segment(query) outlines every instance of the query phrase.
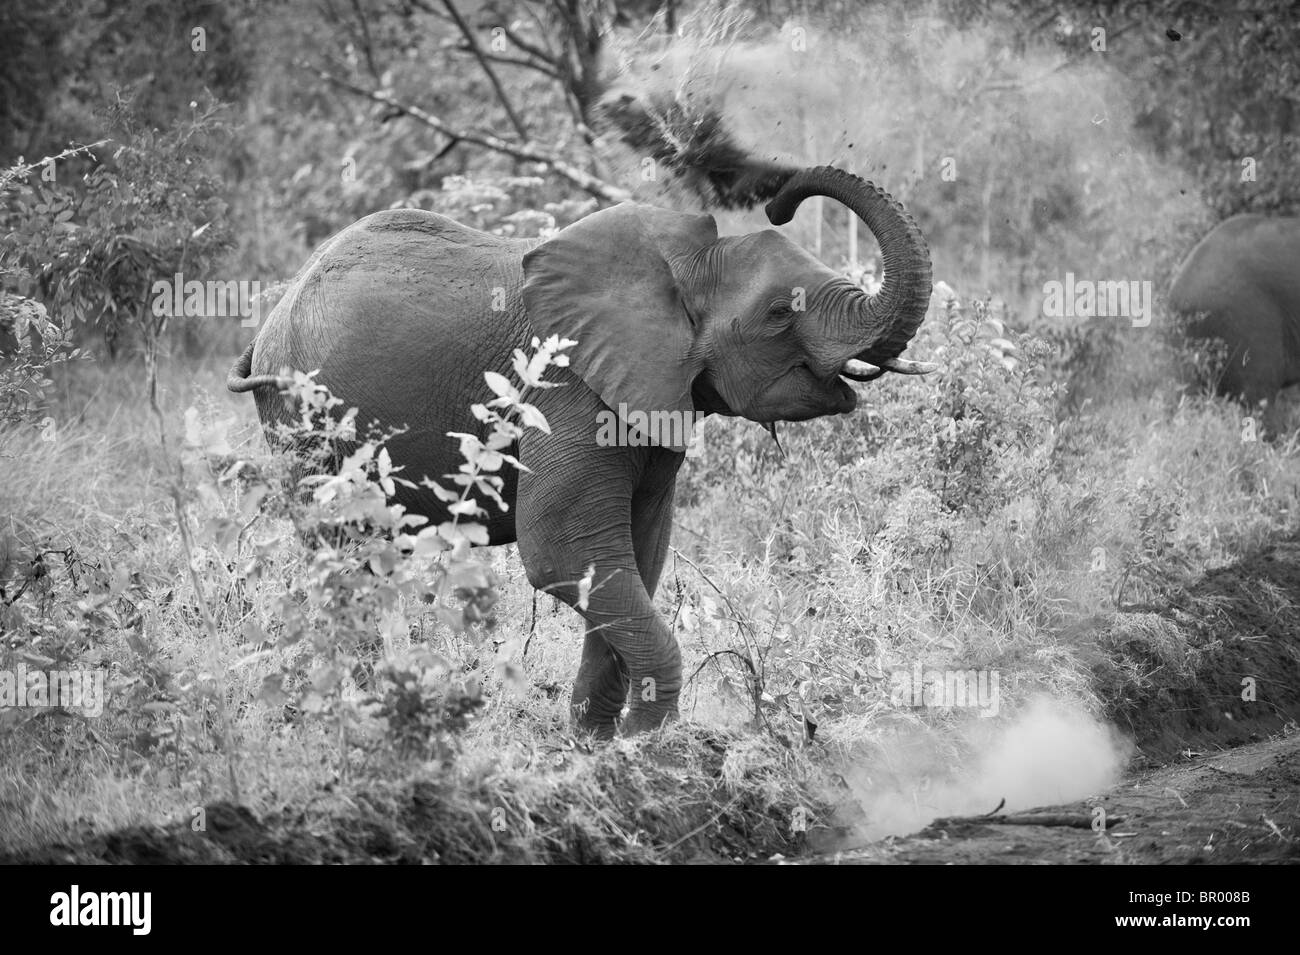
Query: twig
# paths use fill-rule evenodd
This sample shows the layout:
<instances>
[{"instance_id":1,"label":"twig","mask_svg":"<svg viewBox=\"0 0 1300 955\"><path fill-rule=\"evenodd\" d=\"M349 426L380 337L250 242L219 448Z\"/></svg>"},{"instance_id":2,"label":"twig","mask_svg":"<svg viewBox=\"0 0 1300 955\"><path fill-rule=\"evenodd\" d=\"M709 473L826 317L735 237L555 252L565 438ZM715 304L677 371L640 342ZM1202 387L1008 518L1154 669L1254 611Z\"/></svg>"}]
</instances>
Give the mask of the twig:
<instances>
[{"instance_id":1,"label":"twig","mask_svg":"<svg viewBox=\"0 0 1300 955\"><path fill-rule=\"evenodd\" d=\"M558 58L553 54L535 45L524 39L507 25L502 26L503 35L522 51L548 63L555 64Z\"/></svg>"},{"instance_id":2,"label":"twig","mask_svg":"<svg viewBox=\"0 0 1300 955\"><path fill-rule=\"evenodd\" d=\"M480 47L480 56L492 62L517 66L533 70L557 81L562 79L559 73L554 70L551 66L521 57L513 57L481 51ZM453 44L452 48L457 50L466 51L470 50L469 44Z\"/></svg>"},{"instance_id":3,"label":"twig","mask_svg":"<svg viewBox=\"0 0 1300 955\"><path fill-rule=\"evenodd\" d=\"M675 547L670 547L675 556L680 558L696 571L705 582L717 593L722 596L732 614L732 620L756 645L757 637L753 633L746 620L739 612L726 593L692 560Z\"/></svg>"},{"instance_id":4,"label":"twig","mask_svg":"<svg viewBox=\"0 0 1300 955\"><path fill-rule=\"evenodd\" d=\"M764 679L757 667L762 665L765 654L760 650L757 637L753 632L746 618L742 616L725 592L692 560L676 548L669 546L676 558L680 558L693 568L708 585L722 597L732 615L731 620L736 624L738 632L750 656L748 658L734 650L720 651L709 655L704 662L708 662L716 656L725 653L732 653L744 660L750 672L755 718L755 725L762 724L771 730L771 726L761 708Z\"/></svg>"},{"instance_id":5,"label":"twig","mask_svg":"<svg viewBox=\"0 0 1300 955\"><path fill-rule=\"evenodd\" d=\"M532 598L532 608L529 632L522 650L521 659L526 659L527 653L536 628L537 610L537 597L538 591L534 588Z\"/></svg>"},{"instance_id":6,"label":"twig","mask_svg":"<svg viewBox=\"0 0 1300 955\"><path fill-rule=\"evenodd\" d=\"M14 179L27 175L49 163L72 157L82 153L94 156L90 151L114 141L110 139L103 139L87 145L75 146L70 146L57 154L48 156L34 162L20 164L8 169L0 169L0 185L4 185Z\"/></svg>"}]
</instances>

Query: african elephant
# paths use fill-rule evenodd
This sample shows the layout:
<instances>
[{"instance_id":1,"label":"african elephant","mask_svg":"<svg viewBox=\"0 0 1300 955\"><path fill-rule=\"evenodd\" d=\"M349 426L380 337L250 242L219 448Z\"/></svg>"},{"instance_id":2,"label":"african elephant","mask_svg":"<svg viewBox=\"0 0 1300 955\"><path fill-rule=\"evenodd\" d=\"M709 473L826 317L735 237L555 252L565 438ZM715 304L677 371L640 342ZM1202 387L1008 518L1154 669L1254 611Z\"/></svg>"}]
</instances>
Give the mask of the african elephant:
<instances>
[{"instance_id":1,"label":"african elephant","mask_svg":"<svg viewBox=\"0 0 1300 955\"><path fill-rule=\"evenodd\" d=\"M805 197L824 194L852 208L880 241L886 278L873 298L773 229L720 238L713 218L628 202L593 213L545 240L493 237L431 212L404 209L371 214L324 242L229 373L229 390L254 393L264 426L286 413L275 384L282 369L321 369L318 379L366 419L410 429L390 443L390 453L412 481L452 473L461 459L449 432L487 433L468 408L485 397L484 370L509 374L513 350L555 333L576 340L569 366L547 372L565 387L536 391L529 397L548 419L552 433L529 429L515 452L528 471L508 474L503 496L512 507L487 521L491 545L517 541L530 584L578 607L577 585L590 564L602 586L591 590L584 610L587 634L571 702L576 725L604 737L653 728L676 715L682 664L675 636L652 602L668 549L676 477L685 445L651 433L643 446L611 446L597 439L597 416L608 407L630 418L634 411L738 415L757 422L796 421L852 411L858 396L846 380L869 381L889 371L921 375L934 366L899 358L925 315L932 289L928 249L917 226L895 200L869 182L831 167L791 171L765 210L774 225L788 223ZM428 491L402 488L395 497L408 511L447 521L444 505ZM626 719L617 723L632 688Z\"/></svg>"},{"instance_id":2,"label":"african elephant","mask_svg":"<svg viewBox=\"0 0 1300 955\"><path fill-rule=\"evenodd\" d=\"M1192 338L1222 339L1228 347L1227 361L1218 389L1220 393L1255 403L1275 396L1280 389L1300 382L1300 219L1247 214L1235 216L1219 224L1202 239L1182 264L1170 288L1170 307L1189 318L1188 335Z\"/></svg>"}]
</instances>

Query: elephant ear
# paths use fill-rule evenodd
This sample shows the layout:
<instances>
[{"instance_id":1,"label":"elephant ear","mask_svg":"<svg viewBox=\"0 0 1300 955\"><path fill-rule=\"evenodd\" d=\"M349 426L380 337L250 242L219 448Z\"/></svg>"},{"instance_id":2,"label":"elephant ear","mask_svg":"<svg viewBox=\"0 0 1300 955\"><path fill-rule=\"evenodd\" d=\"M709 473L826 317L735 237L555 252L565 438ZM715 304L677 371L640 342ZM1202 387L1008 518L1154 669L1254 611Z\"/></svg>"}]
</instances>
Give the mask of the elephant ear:
<instances>
[{"instance_id":1,"label":"elephant ear","mask_svg":"<svg viewBox=\"0 0 1300 955\"><path fill-rule=\"evenodd\" d=\"M712 216L683 214L632 203L624 203L583 218L525 255L523 296L528 318L539 336L560 335L577 341L570 353L571 366L609 408L624 417L630 431L639 432L648 443L681 450L690 437L689 428L645 428L651 412L673 412L682 417L660 420L690 422L692 381L703 365L691 355L695 331L669 262L718 241Z\"/></svg>"}]
</instances>

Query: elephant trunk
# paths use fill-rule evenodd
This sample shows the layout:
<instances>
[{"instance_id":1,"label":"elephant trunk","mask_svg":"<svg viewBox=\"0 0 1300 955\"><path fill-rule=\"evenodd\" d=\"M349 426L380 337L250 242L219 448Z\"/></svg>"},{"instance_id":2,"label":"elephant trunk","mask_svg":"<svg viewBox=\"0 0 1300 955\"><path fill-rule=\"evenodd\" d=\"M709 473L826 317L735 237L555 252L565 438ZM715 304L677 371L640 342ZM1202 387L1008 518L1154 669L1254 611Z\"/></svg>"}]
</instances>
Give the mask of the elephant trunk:
<instances>
[{"instance_id":1,"label":"elephant trunk","mask_svg":"<svg viewBox=\"0 0 1300 955\"><path fill-rule=\"evenodd\" d=\"M871 182L828 165L804 170L793 175L765 208L769 219L776 226L789 222L803 199L820 194L842 203L858 216L877 239L883 259L884 281L878 294L853 303L849 333L853 343L853 356L886 366L890 370L901 370L897 358L914 335L927 310L932 287L930 258L927 245L916 223L895 199Z\"/></svg>"}]
</instances>

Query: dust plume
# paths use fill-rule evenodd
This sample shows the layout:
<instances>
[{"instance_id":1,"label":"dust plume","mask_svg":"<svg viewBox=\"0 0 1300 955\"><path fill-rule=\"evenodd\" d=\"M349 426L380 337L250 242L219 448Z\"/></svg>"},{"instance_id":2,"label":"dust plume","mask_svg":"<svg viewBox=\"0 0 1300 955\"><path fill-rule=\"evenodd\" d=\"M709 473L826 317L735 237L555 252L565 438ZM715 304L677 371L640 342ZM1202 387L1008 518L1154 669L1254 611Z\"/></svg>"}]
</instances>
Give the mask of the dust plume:
<instances>
[{"instance_id":1,"label":"dust plume","mask_svg":"<svg viewBox=\"0 0 1300 955\"><path fill-rule=\"evenodd\" d=\"M917 831L937 817L988 814L1004 799L1007 812L1076 801L1102 792L1119 781L1132 748L1111 728L1076 707L1039 695L1006 722L972 719L945 738L941 728L911 729L886 739L869 759L858 760L858 768L845 775L854 794L855 838L870 840Z\"/></svg>"}]
</instances>

